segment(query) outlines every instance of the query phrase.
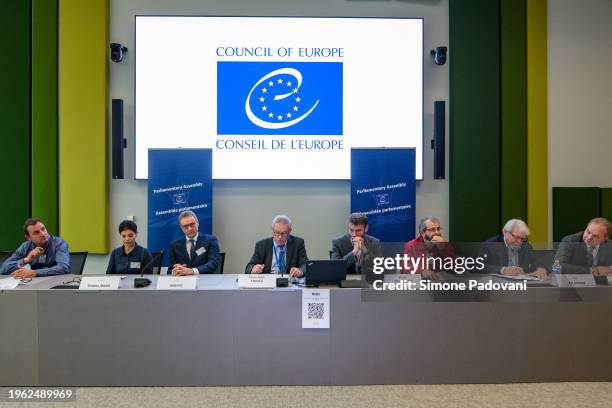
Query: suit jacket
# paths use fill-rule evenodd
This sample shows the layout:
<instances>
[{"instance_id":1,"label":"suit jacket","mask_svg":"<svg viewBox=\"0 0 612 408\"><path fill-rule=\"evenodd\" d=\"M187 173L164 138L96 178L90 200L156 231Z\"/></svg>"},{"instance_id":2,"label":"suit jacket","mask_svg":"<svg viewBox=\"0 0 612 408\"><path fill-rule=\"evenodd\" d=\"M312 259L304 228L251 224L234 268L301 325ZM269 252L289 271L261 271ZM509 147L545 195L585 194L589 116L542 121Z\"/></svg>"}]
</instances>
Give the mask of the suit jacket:
<instances>
[{"instance_id":1,"label":"suit jacket","mask_svg":"<svg viewBox=\"0 0 612 408\"><path fill-rule=\"evenodd\" d=\"M560 262L562 269L562 273L567 274L586 274L591 273L591 266L608 266L612 265L612 248L609 242L601 243L599 247L597 258L597 265L592 265L592 259L589 259L586 245L583 240L583 231L575 234L569 235L563 238L554 258Z\"/></svg>"},{"instance_id":2,"label":"suit jacket","mask_svg":"<svg viewBox=\"0 0 612 408\"><path fill-rule=\"evenodd\" d=\"M383 256L380 242L377 238L367 235L364 236L364 244L368 251L366 254L362 255L361 264L361 268L359 268L357 258L352 254L353 246L350 234L346 234L333 239L331 246L331 259L338 260L346 260L347 264L347 273L351 274L368 273L372 271L373 267L374 258Z\"/></svg>"},{"instance_id":3,"label":"suit jacket","mask_svg":"<svg viewBox=\"0 0 612 408\"><path fill-rule=\"evenodd\" d=\"M504 241L503 235L498 235L489 239L482 244L480 255L484 260L485 268L480 272L489 273L501 273L501 269L509 265L508 253L508 249ZM518 263L525 273L530 273L535 271L538 267L543 266L538 264L533 248L528 242L523 242L518 251Z\"/></svg>"},{"instance_id":4,"label":"suit jacket","mask_svg":"<svg viewBox=\"0 0 612 408\"><path fill-rule=\"evenodd\" d=\"M219 261L219 254L220 250L216 236L199 233L195 247L195 251L199 251L202 247L205 250L198 255L194 254L194 258L190 259L186 249L187 239L184 237L174 241L170 244L169 260L170 270L174 264L184 264L191 268L196 268L200 274L211 274L216 271Z\"/></svg>"},{"instance_id":5,"label":"suit jacket","mask_svg":"<svg viewBox=\"0 0 612 408\"><path fill-rule=\"evenodd\" d=\"M296 236L290 235L287 241L285 264L285 269L284 273L288 273L292 267L298 267L305 275L306 269L306 264L308 260L306 252L304 240ZM255 245L254 252L245 269L245 273L250 274L254 265L259 264L265 264L263 273L271 273L272 260L273 254L273 237L259 240Z\"/></svg>"}]
</instances>

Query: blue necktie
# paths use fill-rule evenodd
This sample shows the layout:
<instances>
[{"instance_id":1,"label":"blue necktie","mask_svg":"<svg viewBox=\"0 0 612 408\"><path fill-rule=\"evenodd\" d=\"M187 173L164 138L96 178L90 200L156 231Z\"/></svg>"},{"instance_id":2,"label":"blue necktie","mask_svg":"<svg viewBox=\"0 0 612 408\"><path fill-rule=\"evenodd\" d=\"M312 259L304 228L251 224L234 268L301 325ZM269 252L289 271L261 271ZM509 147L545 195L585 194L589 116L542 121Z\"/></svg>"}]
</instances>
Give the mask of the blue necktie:
<instances>
[{"instance_id":1,"label":"blue necktie","mask_svg":"<svg viewBox=\"0 0 612 408\"><path fill-rule=\"evenodd\" d=\"M285 267L285 252L284 250L285 246L283 245L279 245L278 247L280 254L278 259L278 263L279 273L282 274L284 273Z\"/></svg>"}]
</instances>

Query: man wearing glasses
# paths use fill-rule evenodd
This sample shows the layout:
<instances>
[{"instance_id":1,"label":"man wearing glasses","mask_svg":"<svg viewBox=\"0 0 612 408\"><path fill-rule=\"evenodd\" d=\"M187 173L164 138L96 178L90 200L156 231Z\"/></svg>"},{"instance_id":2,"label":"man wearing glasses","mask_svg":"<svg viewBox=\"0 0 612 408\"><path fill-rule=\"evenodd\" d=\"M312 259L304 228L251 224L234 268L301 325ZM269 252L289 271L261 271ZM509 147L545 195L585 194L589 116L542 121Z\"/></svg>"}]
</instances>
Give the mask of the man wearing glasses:
<instances>
[{"instance_id":1,"label":"man wearing glasses","mask_svg":"<svg viewBox=\"0 0 612 408\"><path fill-rule=\"evenodd\" d=\"M0 267L0 274L3 275L9 274L15 278L20 279L26 279L41 276L57 275L70 273L71 265L69 252L67 243L61 238L49 234L43 222L36 218L31 218L26 220L23 227L26 241L19 246L15 251Z\"/></svg>"},{"instance_id":2,"label":"man wearing glasses","mask_svg":"<svg viewBox=\"0 0 612 408\"><path fill-rule=\"evenodd\" d=\"M411 263L408 265L418 265L407 269L403 269L401 273L421 274L422 277L428 279L439 279L439 272L443 270L443 266L446 260L454 258L454 249L450 243L443 237L439 219L432 216L425 216L419 223L419 236L404 245L404 255L415 260L422 259L422 262Z\"/></svg>"},{"instance_id":3,"label":"man wearing glasses","mask_svg":"<svg viewBox=\"0 0 612 408\"><path fill-rule=\"evenodd\" d=\"M308 260L304 240L296 236L291 235L292 227L292 221L287 215L278 215L273 218L272 225L272 237L260 240L255 245L254 253L246 267L245 273L264 273L289 274L293 277L300 277L304 275L306 268L306 264Z\"/></svg>"},{"instance_id":4,"label":"man wearing glasses","mask_svg":"<svg viewBox=\"0 0 612 408\"><path fill-rule=\"evenodd\" d=\"M198 232L199 224L196 214L192 211L183 211L179 216L179 224L185 236L172 242L170 246L169 260L170 270L172 274L178 276L204 274L211 274L216 271L219 261L219 253L220 251L217 238L212 235L203 234Z\"/></svg>"},{"instance_id":5,"label":"man wearing glasses","mask_svg":"<svg viewBox=\"0 0 612 408\"><path fill-rule=\"evenodd\" d=\"M376 238L366 234L368 230L368 220L367 215L360 213L352 213L348 220L348 226L349 232L334 239L331 246L331 259L342 260L347 260L347 273L352 274L367 274L372 272L374 258L382 256L382 253L380 241Z\"/></svg>"},{"instance_id":6,"label":"man wearing glasses","mask_svg":"<svg viewBox=\"0 0 612 408\"><path fill-rule=\"evenodd\" d=\"M543 280L547 278L548 274L547 270L538 264L533 248L527 241L530 231L526 223L519 219L511 219L504 226L502 230L502 235L498 235L489 239L483 243L480 256L484 259L485 267L483 272L490 273L497 273L510 276L516 276L526 274L531 275Z\"/></svg>"},{"instance_id":7,"label":"man wearing glasses","mask_svg":"<svg viewBox=\"0 0 612 408\"><path fill-rule=\"evenodd\" d=\"M563 238L555 256L555 260L558 260L561 266L561 273L570 274L586 274L591 273L596 276L612 275L612 248L609 243L608 239L612 230L610 221L605 218L595 218L590 221L584 231L567 236Z\"/></svg>"}]
</instances>

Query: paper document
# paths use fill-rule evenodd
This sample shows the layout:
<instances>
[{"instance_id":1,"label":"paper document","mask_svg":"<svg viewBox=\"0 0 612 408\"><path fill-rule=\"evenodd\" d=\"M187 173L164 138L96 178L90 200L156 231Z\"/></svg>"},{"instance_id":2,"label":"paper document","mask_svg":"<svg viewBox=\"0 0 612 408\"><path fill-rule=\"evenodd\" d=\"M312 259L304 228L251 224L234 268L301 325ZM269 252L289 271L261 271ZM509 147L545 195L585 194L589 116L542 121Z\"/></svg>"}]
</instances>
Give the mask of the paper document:
<instances>
[{"instance_id":1,"label":"paper document","mask_svg":"<svg viewBox=\"0 0 612 408\"><path fill-rule=\"evenodd\" d=\"M1 279L0 280L0 290L3 290L14 289L18 286L20 282L19 280L12 277Z\"/></svg>"},{"instance_id":2,"label":"paper document","mask_svg":"<svg viewBox=\"0 0 612 408\"><path fill-rule=\"evenodd\" d=\"M501 277L502 278L514 280L522 280L535 281L539 281L540 279L532 275L525 274L515 275L515 276L499 274L491 274L491 276Z\"/></svg>"}]
</instances>

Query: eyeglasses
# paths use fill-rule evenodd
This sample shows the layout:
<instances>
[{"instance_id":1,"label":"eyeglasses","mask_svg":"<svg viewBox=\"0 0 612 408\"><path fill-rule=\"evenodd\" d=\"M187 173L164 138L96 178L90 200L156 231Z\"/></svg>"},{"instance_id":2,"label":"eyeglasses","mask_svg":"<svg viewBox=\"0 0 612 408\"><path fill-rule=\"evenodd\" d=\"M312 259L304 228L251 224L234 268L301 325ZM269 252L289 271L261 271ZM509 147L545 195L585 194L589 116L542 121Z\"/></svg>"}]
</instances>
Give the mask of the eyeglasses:
<instances>
[{"instance_id":1,"label":"eyeglasses","mask_svg":"<svg viewBox=\"0 0 612 408\"><path fill-rule=\"evenodd\" d=\"M72 283L76 283L80 284L81 282L81 278L79 277L74 277L72 280L64 282L61 283L64 285L70 284Z\"/></svg>"},{"instance_id":2,"label":"eyeglasses","mask_svg":"<svg viewBox=\"0 0 612 408\"><path fill-rule=\"evenodd\" d=\"M22 283L28 283L32 281L32 278L20 278L19 282L20 281Z\"/></svg>"},{"instance_id":3,"label":"eyeglasses","mask_svg":"<svg viewBox=\"0 0 612 408\"><path fill-rule=\"evenodd\" d=\"M511 232L508 233L514 238L514 239L522 241L522 242L527 241L527 237L524 237L518 236Z\"/></svg>"},{"instance_id":4,"label":"eyeglasses","mask_svg":"<svg viewBox=\"0 0 612 408\"><path fill-rule=\"evenodd\" d=\"M198 224L194 223L190 223L190 224L181 225L181 228L185 230L185 229L196 228L194 227Z\"/></svg>"},{"instance_id":5,"label":"eyeglasses","mask_svg":"<svg viewBox=\"0 0 612 408\"><path fill-rule=\"evenodd\" d=\"M273 235L276 236L281 237L288 236L289 234L289 232L281 232L273 231Z\"/></svg>"},{"instance_id":6,"label":"eyeglasses","mask_svg":"<svg viewBox=\"0 0 612 408\"><path fill-rule=\"evenodd\" d=\"M429 228L425 228L425 231L432 232L441 232L442 230L442 228L440 227L433 227Z\"/></svg>"}]
</instances>

